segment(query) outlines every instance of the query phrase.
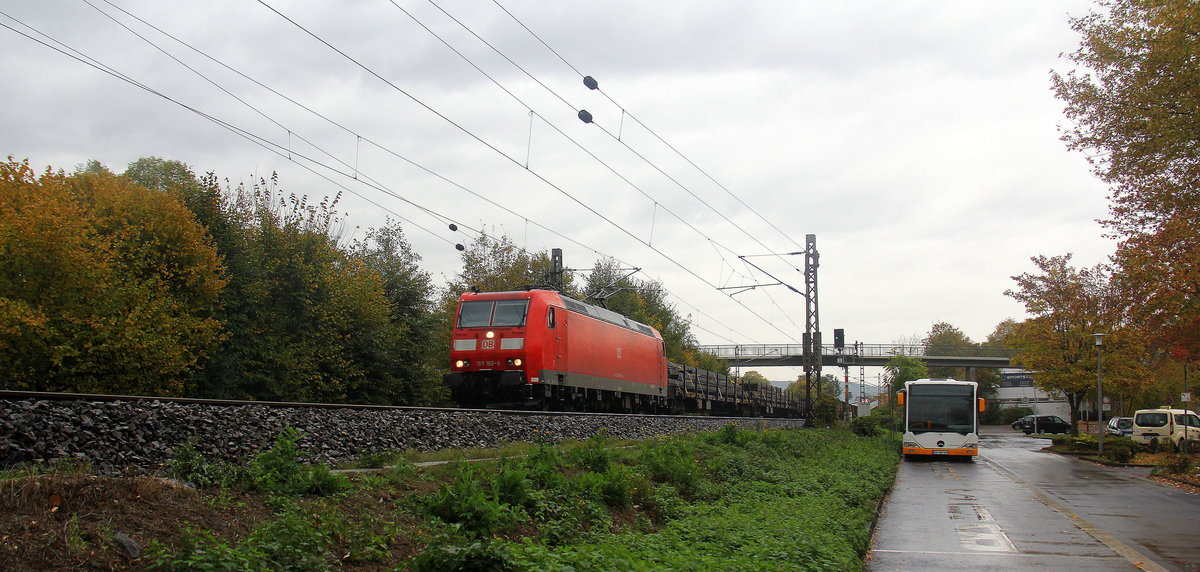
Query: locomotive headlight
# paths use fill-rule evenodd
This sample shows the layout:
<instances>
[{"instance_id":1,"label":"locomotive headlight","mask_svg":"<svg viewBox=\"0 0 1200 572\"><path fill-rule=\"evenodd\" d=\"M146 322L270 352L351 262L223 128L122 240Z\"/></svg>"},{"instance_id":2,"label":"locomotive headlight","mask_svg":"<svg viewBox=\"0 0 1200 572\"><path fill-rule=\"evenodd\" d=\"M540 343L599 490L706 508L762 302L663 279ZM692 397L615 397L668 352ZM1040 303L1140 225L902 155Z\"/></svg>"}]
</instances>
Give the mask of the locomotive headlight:
<instances>
[{"instance_id":1,"label":"locomotive headlight","mask_svg":"<svg viewBox=\"0 0 1200 572\"><path fill-rule=\"evenodd\" d=\"M455 363L455 367L458 368L465 368L470 366L470 364L469 360L457 360Z\"/></svg>"},{"instance_id":2,"label":"locomotive headlight","mask_svg":"<svg viewBox=\"0 0 1200 572\"><path fill-rule=\"evenodd\" d=\"M486 338L491 339L495 337L495 333L492 331L487 331L485 335Z\"/></svg>"},{"instance_id":3,"label":"locomotive headlight","mask_svg":"<svg viewBox=\"0 0 1200 572\"><path fill-rule=\"evenodd\" d=\"M522 365L522 361L520 358L516 358L513 360L513 365L518 367Z\"/></svg>"}]
</instances>

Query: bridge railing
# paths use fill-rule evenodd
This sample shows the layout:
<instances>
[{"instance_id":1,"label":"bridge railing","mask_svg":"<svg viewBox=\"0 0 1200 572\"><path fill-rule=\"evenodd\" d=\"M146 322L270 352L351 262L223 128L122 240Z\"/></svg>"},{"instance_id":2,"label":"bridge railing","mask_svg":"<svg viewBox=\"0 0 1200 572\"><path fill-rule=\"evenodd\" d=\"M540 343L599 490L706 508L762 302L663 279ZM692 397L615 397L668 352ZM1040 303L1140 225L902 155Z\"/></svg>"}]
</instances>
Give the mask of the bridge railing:
<instances>
[{"instance_id":1,"label":"bridge railing","mask_svg":"<svg viewBox=\"0 0 1200 572\"><path fill-rule=\"evenodd\" d=\"M921 344L862 344L855 346L851 345L839 350L832 345L821 345L821 354L827 356L889 357L902 355L915 357L936 356L957 356L1010 358L1018 352L1014 349L983 346L929 346ZM735 345L703 345L696 348L701 352L710 354L723 359L786 357L803 355L803 346L799 344L739 344Z\"/></svg>"}]
</instances>

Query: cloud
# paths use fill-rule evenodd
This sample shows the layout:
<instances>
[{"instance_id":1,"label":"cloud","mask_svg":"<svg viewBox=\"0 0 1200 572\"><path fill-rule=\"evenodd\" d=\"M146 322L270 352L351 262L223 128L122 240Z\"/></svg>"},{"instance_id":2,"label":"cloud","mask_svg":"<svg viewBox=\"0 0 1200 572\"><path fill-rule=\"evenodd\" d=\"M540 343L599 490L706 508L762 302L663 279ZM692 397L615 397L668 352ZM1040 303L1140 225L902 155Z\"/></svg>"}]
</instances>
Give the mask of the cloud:
<instances>
[{"instance_id":1,"label":"cloud","mask_svg":"<svg viewBox=\"0 0 1200 572\"><path fill-rule=\"evenodd\" d=\"M0 85L6 152L63 169L95 157L118 171L138 157L154 155L186 161L200 173L213 171L235 184L278 172L284 189L317 197L343 192L350 235L399 215L428 230L406 225L408 236L434 276L451 276L459 266L453 243L468 241L478 228L498 229L533 250L563 247L570 267L588 268L599 253L618 257L664 283L697 325L728 337L774 343L797 340L804 321L803 298L783 288L760 288L731 297L713 287L763 280L736 256L801 250L805 233L818 235L822 326L846 328L849 337L878 344L925 332L934 321L949 321L977 340L1022 309L1001 294L1033 255L1074 251L1081 263L1101 262L1111 248L1093 221L1105 213L1104 187L1057 139L1061 108L1049 91L1047 73L1076 42L1066 15L1086 12L1089 2L719 2L500 2L581 72L597 77L603 92L587 90L576 73L493 4L459 1L437 3L537 78L533 80L426 2L397 2L503 85L497 86L389 2L268 2L393 84L382 81L260 5L220 0L187 7L143 1L118 2L121 6L342 125L335 126L144 27L103 3L97 4L250 104L250 109L85 5L52 9L40 1L15 1L5 11L187 105L279 146L271 151L169 101L110 77L7 30L0 30L0 52L10 81ZM801 287L802 256L766 268ZM409 159L518 213L513 215L405 162ZM439 214L432 215L362 183L368 179ZM577 108L594 113L592 126L576 119ZM303 169L306 165L335 179L335 185ZM314 158L350 176L304 161ZM465 227L452 233L443 216ZM701 330L700 341L722 341Z\"/></svg>"}]
</instances>

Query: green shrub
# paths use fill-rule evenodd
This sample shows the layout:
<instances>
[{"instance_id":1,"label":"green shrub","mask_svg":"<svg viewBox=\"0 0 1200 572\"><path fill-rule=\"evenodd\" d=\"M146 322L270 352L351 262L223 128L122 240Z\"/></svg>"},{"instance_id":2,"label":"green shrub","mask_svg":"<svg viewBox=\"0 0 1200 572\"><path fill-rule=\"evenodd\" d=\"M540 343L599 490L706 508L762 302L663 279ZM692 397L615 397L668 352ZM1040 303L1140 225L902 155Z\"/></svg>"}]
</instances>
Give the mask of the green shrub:
<instances>
[{"instance_id":1,"label":"green shrub","mask_svg":"<svg viewBox=\"0 0 1200 572\"><path fill-rule=\"evenodd\" d=\"M1096 437L1092 435L1084 434L1083 435L1067 438L1066 443L1070 450L1085 452L1098 450L1098 442Z\"/></svg>"},{"instance_id":2,"label":"green shrub","mask_svg":"<svg viewBox=\"0 0 1200 572\"><path fill-rule=\"evenodd\" d=\"M882 432L879 426L879 419L873 416L864 416L853 419L850 423L850 429L857 435L867 437L879 436Z\"/></svg>"},{"instance_id":3,"label":"green shrub","mask_svg":"<svg viewBox=\"0 0 1200 572\"><path fill-rule=\"evenodd\" d=\"M222 460L208 460L196 450L193 440L188 442L173 449L171 458L166 465L167 473L173 478L183 481L192 483L199 488L227 488L240 485L245 486L249 481L247 473L242 466Z\"/></svg>"},{"instance_id":4,"label":"green shrub","mask_svg":"<svg viewBox=\"0 0 1200 572\"><path fill-rule=\"evenodd\" d=\"M276 519L256 528L243 543L243 547L264 555L269 563L272 570L317 571L329 570L333 556L330 549L333 540L329 527L318 517L311 515L300 506L293 505L287 509Z\"/></svg>"},{"instance_id":5,"label":"green shrub","mask_svg":"<svg viewBox=\"0 0 1200 572\"><path fill-rule=\"evenodd\" d=\"M567 452L566 456L574 465L582 469L598 473L602 473L606 471L615 454L608 446L606 432L602 430L581 445Z\"/></svg>"},{"instance_id":6,"label":"green shrub","mask_svg":"<svg viewBox=\"0 0 1200 572\"><path fill-rule=\"evenodd\" d=\"M811 420L812 426L824 427L828 427L838 420L839 410L839 403L836 398L823 393L816 396L813 401Z\"/></svg>"},{"instance_id":7,"label":"green shrub","mask_svg":"<svg viewBox=\"0 0 1200 572\"><path fill-rule=\"evenodd\" d=\"M254 488L274 493L291 495L300 494L329 495L346 490L350 487L349 482L344 476L333 474L327 466L321 465L312 467L302 464L299 459L300 455L296 445L302 434L294 428L288 427L278 436L272 448L258 455L249 465L247 469L249 481Z\"/></svg>"},{"instance_id":8,"label":"green shrub","mask_svg":"<svg viewBox=\"0 0 1200 572\"><path fill-rule=\"evenodd\" d=\"M577 475L569 480L567 490L587 500L594 501L613 508L621 508L629 505L639 484L645 486L646 482L638 477L630 468L619 465L612 465L603 473L596 473L590 472Z\"/></svg>"},{"instance_id":9,"label":"green shrub","mask_svg":"<svg viewBox=\"0 0 1200 572\"><path fill-rule=\"evenodd\" d=\"M999 413L1000 421L1004 424L1010 425L1018 419L1028 415L1032 415L1036 412L1030 407L1024 406L1014 406L1000 409Z\"/></svg>"},{"instance_id":10,"label":"green shrub","mask_svg":"<svg viewBox=\"0 0 1200 572\"><path fill-rule=\"evenodd\" d=\"M615 508L623 508L629 506L637 495L639 487L645 488L650 486L649 482L627 466L613 464L603 475L604 480L601 490L602 501L608 506Z\"/></svg>"},{"instance_id":11,"label":"green shrub","mask_svg":"<svg viewBox=\"0 0 1200 572\"><path fill-rule=\"evenodd\" d=\"M465 546L458 545L453 538L440 538L428 546L424 552L413 560L411 564L413 570L420 572L473 571L501 571L514 569L515 565L505 543L485 540L476 540Z\"/></svg>"},{"instance_id":12,"label":"green shrub","mask_svg":"<svg viewBox=\"0 0 1200 572\"><path fill-rule=\"evenodd\" d=\"M534 484L541 488L554 488L562 485L566 481L560 471L564 464L563 457L555 448L548 444L543 443L538 445L525 459L525 464L529 471L529 477Z\"/></svg>"},{"instance_id":13,"label":"green shrub","mask_svg":"<svg viewBox=\"0 0 1200 572\"><path fill-rule=\"evenodd\" d=\"M640 464L650 478L654 481L673 485L683 496L690 497L695 494L699 480L698 468L693 453L677 440L665 443L655 444L643 450L639 459Z\"/></svg>"},{"instance_id":14,"label":"green shrub","mask_svg":"<svg viewBox=\"0 0 1200 572\"><path fill-rule=\"evenodd\" d=\"M1177 475L1189 473L1195 463L1194 459L1191 455L1175 453L1166 457L1163 463L1159 465L1155 468L1154 473L1159 474L1164 473Z\"/></svg>"},{"instance_id":15,"label":"green shrub","mask_svg":"<svg viewBox=\"0 0 1200 572\"><path fill-rule=\"evenodd\" d=\"M530 501L530 492L531 482L528 477L529 472L510 461L506 460L501 463L500 471L492 478L492 489L498 501L514 506L526 506Z\"/></svg>"},{"instance_id":16,"label":"green shrub","mask_svg":"<svg viewBox=\"0 0 1200 572\"><path fill-rule=\"evenodd\" d=\"M1128 463L1132 459L1133 453L1129 447L1121 445L1114 445L1110 446L1106 443L1104 454L1105 458L1118 463Z\"/></svg>"},{"instance_id":17,"label":"green shrub","mask_svg":"<svg viewBox=\"0 0 1200 572\"><path fill-rule=\"evenodd\" d=\"M744 446L753 438L751 433L744 431L739 431L737 423L727 423L727 424L715 433L711 434L710 443L739 446Z\"/></svg>"},{"instance_id":18,"label":"green shrub","mask_svg":"<svg viewBox=\"0 0 1200 572\"><path fill-rule=\"evenodd\" d=\"M256 546L244 545L231 545L217 538L209 531L191 529L185 522L178 545L174 551L161 542L153 541L147 547L146 558L148 570L176 572L190 572L196 570L227 571L269 571L268 559L265 553Z\"/></svg>"},{"instance_id":19,"label":"green shrub","mask_svg":"<svg viewBox=\"0 0 1200 572\"><path fill-rule=\"evenodd\" d=\"M686 514L689 503L680 497L678 490L673 486L669 484L664 484L655 488L649 500L646 504L647 508L657 513L661 519L665 521L671 519L679 518Z\"/></svg>"},{"instance_id":20,"label":"green shrub","mask_svg":"<svg viewBox=\"0 0 1200 572\"><path fill-rule=\"evenodd\" d=\"M327 527L308 515L306 511L294 504L286 507L277 518L257 527L241 543L231 544L217 538L210 532L185 526L175 551L156 541L148 545L147 556L149 570L186 571L201 570L224 571L272 571L276 570L321 571L330 569L332 536Z\"/></svg>"},{"instance_id":21,"label":"green shrub","mask_svg":"<svg viewBox=\"0 0 1200 572\"><path fill-rule=\"evenodd\" d=\"M463 467L455 480L429 496L426 503L429 513L447 522L461 525L462 530L475 536L484 537L491 535L495 531L512 524L511 513L506 506L494 499L485 492L478 476L470 467Z\"/></svg>"},{"instance_id":22,"label":"green shrub","mask_svg":"<svg viewBox=\"0 0 1200 572\"><path fill-rule=\"evenodd\" d=\"M901 414L892 411L886 408L878 407L872 411L870 417L877 419L879 427L883 430L890 431L904 432L903 419Z\"/></svg>"},{"instance_id":23,"label":"green shrub","mask_svg":"<svg viewBox=\"0 0 1200 572\"><path fill-rule=\"evenodd\" d=\"M1139 442L1135 441L1130 437L1105 437L1105 447L1106 451L1111 446L1124 447L1130 450L1131 454L1135 454L1143 450L1144 446Z\"/></svg>"}]
</instances>

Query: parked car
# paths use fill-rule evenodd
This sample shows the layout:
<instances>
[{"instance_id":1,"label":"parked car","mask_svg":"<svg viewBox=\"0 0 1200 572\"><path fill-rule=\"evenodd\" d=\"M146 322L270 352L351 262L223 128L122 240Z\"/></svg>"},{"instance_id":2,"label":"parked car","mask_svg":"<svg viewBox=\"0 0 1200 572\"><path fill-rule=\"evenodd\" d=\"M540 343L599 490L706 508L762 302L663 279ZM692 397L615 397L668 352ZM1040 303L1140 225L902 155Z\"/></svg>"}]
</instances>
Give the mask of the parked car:
<instances>
[{"instance_id":1,"label":"parked car","mask_svg":"<svg viewBox=\"0 0 1200 572\"><path fill-rule=\"evenodd\" d=\"M1035 433L1045 434L1050 433L1070 433L1071 429L1071 424L1057 416L1053 415L1038 415L1036 416L1027 416L1020 420L1021 424L1017 429L1023 432L1027 435Z\"/></svg>"},{"instance_id":2,"label":"parked car","mask_svg":"<svg viewBox=\"0 0 1200 572\"><path fill-rule=\"evenodd\" d=\"M1133 435L1133 417L1115 417L1109 420L1106 429L1106 435L1111 436L1125 437Z\"/></svg>"},{"instance_id":3,"label":"parked car","mask_svg":"<svg viewBox=\"0 0 1200 572\"><path fill-rule=\"evenodd\" d=\"M1034 415L1026 415L1026 416L1019 418L1013 422L1012 421L1011 427L1015 430L1022 430L1023 424L1028 421L1028 422L1032 423Z\"/></svg>"},{"instance_id":4,"label":"parked car","mask_svg":"<svg viewBox=\"0 0 1200 572\"><path fill-rule=\"evenodd\" d=\"M1164 444L1169 441L1178 444L1185 439L1200 439L1200 416L1189 410L1164 408L1139 410L1135 412L1131 429L1133 440L1148 444L1153 438Z\"/></svg>"}]
</instances>

